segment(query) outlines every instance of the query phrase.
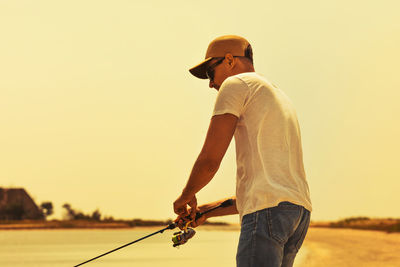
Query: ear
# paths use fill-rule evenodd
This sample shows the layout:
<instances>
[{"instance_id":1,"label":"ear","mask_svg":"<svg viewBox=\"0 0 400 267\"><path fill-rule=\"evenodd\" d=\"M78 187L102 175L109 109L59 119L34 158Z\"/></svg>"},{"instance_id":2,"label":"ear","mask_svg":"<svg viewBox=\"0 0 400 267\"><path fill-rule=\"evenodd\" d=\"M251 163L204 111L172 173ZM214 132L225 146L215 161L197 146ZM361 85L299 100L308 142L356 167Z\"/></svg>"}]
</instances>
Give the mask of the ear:
<instances>
[{"instance_id":1,"label":"ear","mask_svg":"<svg viewBox=\"0 0 400 267\"><path fill-rule=\"evenodd\" d=\"M234 58L232 54L228 53L225 55L225 58L230 67L233 67L234 66L236 62L235 63Z\"/></svg>"}]
</instances>

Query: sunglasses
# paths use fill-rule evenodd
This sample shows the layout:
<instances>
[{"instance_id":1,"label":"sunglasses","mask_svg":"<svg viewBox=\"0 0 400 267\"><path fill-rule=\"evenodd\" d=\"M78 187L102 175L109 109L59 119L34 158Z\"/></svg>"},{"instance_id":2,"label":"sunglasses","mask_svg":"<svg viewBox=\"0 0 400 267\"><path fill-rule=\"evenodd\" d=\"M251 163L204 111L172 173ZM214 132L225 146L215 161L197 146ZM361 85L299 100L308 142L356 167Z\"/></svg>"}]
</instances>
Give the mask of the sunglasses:
<instances>
[{"instance_id":1,"label":"sunglasses","mask_svg":"<svg viewBox=\"0 0 400 267\"><path fill-rule=\"evenodd\" d=\"M215 73L215 67L222 63L225 58L224 56L223 58L219 58L221 59L217 61L211 65L207 67L206 71L206 75L209 80L212 81L213 81Z\"/></svg>"}]
</instances>

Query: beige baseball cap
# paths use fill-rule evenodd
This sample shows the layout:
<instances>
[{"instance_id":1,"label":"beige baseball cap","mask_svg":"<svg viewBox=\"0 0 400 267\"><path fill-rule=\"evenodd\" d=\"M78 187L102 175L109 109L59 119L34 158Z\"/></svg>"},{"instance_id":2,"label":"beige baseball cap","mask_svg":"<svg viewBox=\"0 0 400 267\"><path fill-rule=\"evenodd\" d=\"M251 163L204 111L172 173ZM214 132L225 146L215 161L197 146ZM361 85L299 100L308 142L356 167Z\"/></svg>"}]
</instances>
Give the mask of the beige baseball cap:
<instances>
[{"instance_id":1,"label":"beige baseball cap","mask_svg":"<svg viewBox=\"0 0 400 267\"><path fill-rule=\"evenodd\" d=\"M248 46L249 46L249 42L244 38L239 36L233 35L226 35L217 38L212 41L209 45L206 53L205 60L199 64L189 70L191 74L198 78L203 79L207 79L206 70L208 62L212 60L212 58L220 57L224 57L228 52L234 56L245 56L245 52Z\"/></svg>"}]
</instances>

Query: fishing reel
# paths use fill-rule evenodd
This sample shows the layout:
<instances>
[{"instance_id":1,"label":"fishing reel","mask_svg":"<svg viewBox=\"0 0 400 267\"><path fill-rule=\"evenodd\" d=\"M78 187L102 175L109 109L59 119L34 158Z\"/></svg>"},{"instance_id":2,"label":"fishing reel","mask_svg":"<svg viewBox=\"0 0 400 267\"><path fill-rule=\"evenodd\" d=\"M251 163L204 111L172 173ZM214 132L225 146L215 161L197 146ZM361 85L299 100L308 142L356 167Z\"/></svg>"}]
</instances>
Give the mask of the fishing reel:
<instances>
[{"instance_id":1,"label":"fishing reel","mask_svg":"<svg viewBox=\"0 0 400 267\"><path fill-rule=\"evenodd\" d=\"M172 238L173 246L173 247L177 247L184 244L196 234L194 233L196 233L194 229L188 227L188 226L191 222L190 220L189 223L188 221L183 229L183 230L174 233Z\"/></svg>"}]
</instances>

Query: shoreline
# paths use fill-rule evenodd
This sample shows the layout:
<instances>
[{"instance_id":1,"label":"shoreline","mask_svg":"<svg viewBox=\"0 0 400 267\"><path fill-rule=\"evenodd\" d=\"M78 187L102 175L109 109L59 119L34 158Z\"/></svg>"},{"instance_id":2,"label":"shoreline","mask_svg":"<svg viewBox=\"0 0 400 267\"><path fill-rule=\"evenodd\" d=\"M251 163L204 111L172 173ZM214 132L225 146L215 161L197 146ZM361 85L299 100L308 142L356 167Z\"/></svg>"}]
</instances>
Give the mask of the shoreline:
<instances>
[{"instance_id":1,"label":"shoreline","mask_svg":"<svg viewBox=\"0 0 400 267\"><path fill-rule=\"evenodd\" d=\"M99 221L77 220L53 220L49 221L37 220L23 220L21 221L0 221L0 231L5 230L29 230L46 229L50 230L55 229L142 229L149 228L153 229L165 227L173 221L152 221L136 220L141 222L137 224L132 223L132 220ZM373 219L366 221L353 221L341 224L336 222L311 222L310 228L318 229L351 229L363 231L370 231L386 233L399 233L399 219L394 219L390 220L384 219ZM240 231L240 224L217 222L211 222L201 226L197 229L208 230Z\"/></svg>"},{"instance_id":2,"label":"shoreline","mask_svg":"<svg viewBox=\"0 0 400 267\"><path fill-rule=\"evenodd\" d=\"M169 224L164 224L134 225L130 225L128 221L101 222L97 222L81 220L61 221L63 220L41 221L37 221L28 220L19 222L13 221L14 222L0 221L0 231L17 230L52 230L87 229L154 229L158 229L166 226ZM199 226L198 230L199 229L207 231L212 230L232 231L236 231L240 230L240 225L236 224L220 223L210 223L208 224Z\"/></svg>"}]
</instances>

